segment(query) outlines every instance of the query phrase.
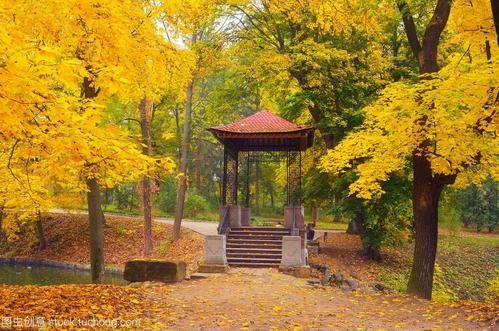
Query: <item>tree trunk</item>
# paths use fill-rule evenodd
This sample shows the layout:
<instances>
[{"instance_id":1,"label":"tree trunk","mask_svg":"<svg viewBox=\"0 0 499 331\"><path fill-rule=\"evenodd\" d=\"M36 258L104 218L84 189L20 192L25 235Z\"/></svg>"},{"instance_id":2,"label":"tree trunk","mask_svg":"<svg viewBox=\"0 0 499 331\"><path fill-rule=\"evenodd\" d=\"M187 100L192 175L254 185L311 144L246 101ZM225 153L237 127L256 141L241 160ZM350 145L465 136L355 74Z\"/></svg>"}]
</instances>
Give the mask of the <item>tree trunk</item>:
<instances>
[{"instance_id":1,"label":"tree trunk","mask_svg":"<svg viewBox=\"0 0 499 331\"><path fill-rule=\"evenodd\" d=\"M175 220L174 223L172 240L175 241L180 238L180 233L181 223L183 216L186 188L187 190L187 168L190 137L190 131L192 107L192 102L194 82L192 80L188 85L186 95L186 107L182 138L182 147L179 171L180 173L178 183L177 200Z\"/></svg>"},{"instance_id":2,"label":"tree trunk","mask_svg":"<svg viewBox=\"0 0 499 331\"><path fill-rule=\"evenodd\" d=\"M4 237L3 226L4 211L4 207L2 206L0 206L0 243L2 242Z\"/></svg>"},{"instance_id":3,"label":"tree trunk","mask_svg":"<svg viewBox=\"0 0 499 331\"><path fill-rule=\"evenodd\" d=\"M255 215L260 215L260 164L258 158L255 164L256 169L255 170Z\"/></svg>"},{"instance_id":4,"label":"tree trunk","mask_svg":"<svg viewBox=\"0 0 499 331\"><path fill-rule=\"evenodd\" d=\"M87 199L89 215L90 243L91 278L93 283L101 283L103 279L104 267L104 224L103 215L101 207L101 203L100 188L97 180L93 178L86 179L89 191L87 193Z\"/></svg>"},{"instance_id":5,"label":"tree trunk","mask_svg":"<svg viewBox=\"0 0 499 331\"><path fill-rule=\"evenodd\" d=\"M39 250L43 250L47 247L47 243L43 228L42 220L42 216L40 211L38 211L37 219L35 223L36 227L37 236L38 238L39 244L38 246Z\"/></svg>"},{"instance_id":6,"label":"tree trunk","mask_svg":"<svg viewBox=\"0 0 499 331\"><path fill-rule=\"evenodd\" d=\"M198 193L202 191L202 180L201 182L202 174L202 168L203 158L202 154L203 148L201 141L200 140L195 144L197 145L196 150L195 160L194 164L195 168L195 181L194 185Z\"/></svg>"},{"instance_id":7,"label":"tree trunk","mask_svg":"<svg viewBox=\"0 0 499 331\"><path fill-rule=\"evenodd\" d=\"M147 256L153 251L152 230L152 215L151 192L151 180L146 174L142 180L142 197L143 203L144 225L144 231L143 235L144 239L144 255ZM146 96L141 102L140 107L140 122L142 138L142 153L145 155L151 155L152 150L151 137L151 121L153 106L152 100Z\"/></svg>"},{"instance_id":8,"label":"tree trunk","mask_svg":"<svg viewBox=\"0 0 499 331\"><path fill-rule=\"evenodd\" d=\"M314 227L316 226L316 224L320 217L320 211L319 207L313 207L312 210L312 219Z\"/></svg>"},{"instance_id":9,"label":"tree trunk","mask_svg":"<svg viewBox=\"0 0 499 331\"><path fill-rule=\"evenodd\" d=\"M357 217L358 215L356 214L349 223L348 226L346 233L349 234L356 235L360 235L362 232L363 222L362 224L363 220L361 217Z\"/></svg>"},{"instance_id":10,"label":"tree trunk","mask_svg":"<svg viewBox=\"0 0 499 331\"><path fill-rule=\"evenodd\" d=\"M436 254L438 235L438 202L443 185L432 175L431 164L421 152L429 148L431 142L425 139L418 147L418 154L414 153L412 161L413 165L413 208L415 227L415 248L411 274L408 285L408 292L412 293L427 299L431 299L435 258ZM406 33L414 55L419 64L421 74L438 72L437 56L440 37L447 23L451 8L451 2L447 0L438 0L431 18L426 27L422 44L419 41L415 24L406 1L400 0L398 4L403 20ZM417 123L424 130L427 119L422 116Z\"/></svg>"},{"instance_id":11,"label":"tree trunk","mask_svg":"<svg viewBox=\"0 0 499 331\"><path fill-rule=\"evenodd\" d=\"M273 188L271 188L270 193L270 205L272 210L276 209L275 208L274 192Z\"/></svg>"},{"instance_id":12,"label":"tree trunk","mask_svg":"<svg viewBox=\"0 0 499 331\"><path fill-rule=\"evenodd\" d=\"M497 43L499 46L499 1L495 0L491 0L491 6L493 17L496 33Z\"/></svg>"},{"instance_id":13,"label":"tree trunk","mask_svg":"<svg viewBox=\"0 0 499 331\"><path fill-rule=\"evenodd\" d=\"M335 145L335 139L329 130L325 117L324 110L318 106L314 104L309 107L309 111L312 117L314 124L318 129L325 144L327 149L333 149ZM301 68L297 69L290 69L290 75L296 79L300 87L305 91L310 89L307 75Z\"/></svg>"},{"instance_id":14,"label":"tree trunk","mask_svg":"<svg viewBox=\"0 0 499 331\"><path fill-rule=\"evenodd\" d=\"M438 203L442 187L443 186L435 184L432 175L430 162L423 157L414 155L413 158L413 173L414 177L413 184L413 211L415 223L415 248L412 269L408 285L408 292L412 293L427 299L431 299L434 269L437 246L438 232Z\"/></svg>"}]
</instances>

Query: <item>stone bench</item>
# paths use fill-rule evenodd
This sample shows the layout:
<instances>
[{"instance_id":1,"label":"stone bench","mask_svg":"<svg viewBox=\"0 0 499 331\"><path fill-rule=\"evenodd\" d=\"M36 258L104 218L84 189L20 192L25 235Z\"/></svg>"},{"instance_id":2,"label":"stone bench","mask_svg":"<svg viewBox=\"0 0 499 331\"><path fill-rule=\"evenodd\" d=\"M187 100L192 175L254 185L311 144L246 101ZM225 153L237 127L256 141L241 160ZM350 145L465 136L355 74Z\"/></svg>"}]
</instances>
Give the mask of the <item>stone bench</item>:
<instances>
[{"instance_id":1,"label":"stone bench","mask_svg":"<svg viewBox=\"0 0 499 331\"><path fill-rule=\"evenodd\" d=\"M182 261L170 261L147 259L136 259L125 262L124 279L131 282L157 281L162 282L178 282L183 280L186 275L186 263Z\"/></svg>"}]
</instances>

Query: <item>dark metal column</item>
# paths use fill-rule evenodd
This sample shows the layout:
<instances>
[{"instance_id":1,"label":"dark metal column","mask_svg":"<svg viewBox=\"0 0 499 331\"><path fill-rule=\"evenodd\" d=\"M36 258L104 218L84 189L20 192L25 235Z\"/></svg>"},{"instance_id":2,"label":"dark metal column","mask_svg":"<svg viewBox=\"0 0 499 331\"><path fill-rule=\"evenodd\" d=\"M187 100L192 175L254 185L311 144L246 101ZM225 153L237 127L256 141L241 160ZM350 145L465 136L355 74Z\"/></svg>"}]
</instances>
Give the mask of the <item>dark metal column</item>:
<instances>
[{"instance_id":1,"label":"dark metal column","mask_svg":"<svg viewBox=\"0 0 499 331\"><path fill-rule=\"evenodd\" d=\"M246 177L245 198L245 207L248 208L250 207L250 152L247 152L247 156L246 173Z\"/></svg>"},{"instance_id":2,"label":"dark metal column","mask_svg":"<svg viewBox=\"0 0 499 331\"><path fill-rule=\"evenodd\" d=\"M291 152L287 151L286 168L286 178L287 190L286 188L287 194L287 205L290 205L291 201L291 194L290 189L291 191L290 180L290 153Z\"/></svg>"},{"instance_id":3,"label":"dark metal column","mask_svg":"<svg viewBox=\"0 0 499 331\"><path fill-rule=\"evenodd\" d=\"M301 205L302 193L302 154L300 150L299 152L299 184L298 201L298 205Z\"/></svg>"},{"instance_id":4,"label":"dark metal column","mask_svg":"<svg viewBox=\"0 0 499 331\"><path fill-rule=\"evenodd\" d=\"M232 195L233 199L232 204L237 206L238 202L238 169L238 157L239 153L240 152L236 151L234 156L233 167L234 175L233 180Z\"/></svg>"},{"instance_id":5,"label":"dark metal column","mask_svg":"<svg viewBox=\"0 0 499 331\"><path fill-rule=\"evenodd\" d=\"M223 166L222 185L221 204L223 206L227 205L226 204L227 188L227 167L228 155L227 150L224 146L223 161Z\"/></svg>"}]
</instances>

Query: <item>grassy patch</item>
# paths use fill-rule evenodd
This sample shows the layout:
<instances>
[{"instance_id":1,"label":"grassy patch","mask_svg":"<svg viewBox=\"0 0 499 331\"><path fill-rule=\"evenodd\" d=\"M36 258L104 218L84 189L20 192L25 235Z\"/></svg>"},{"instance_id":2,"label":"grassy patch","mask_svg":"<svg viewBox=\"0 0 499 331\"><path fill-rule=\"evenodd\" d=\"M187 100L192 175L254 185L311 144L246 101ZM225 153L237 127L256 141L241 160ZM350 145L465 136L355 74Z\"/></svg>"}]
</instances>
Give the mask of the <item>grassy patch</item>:
<instances>
[{"instance_id":1,"label":"grassy patch","mask_svg":"<svg viewBox=\"0 0 499 331\"><path fill-rule=\"evenodd\" d=\"M348 227L348 224L346 223L334 223L330 221L318 220L320 221L316 222L316 229L338 230L342 230L346 231Z\"/></svg>"},{"instance_id":2,"label":"grassy patch","mask_svg":"<svg viewBox=\"0 0 499 331\"><path fill-rule=\"evenodd\" d=\"M439 268L438 281L438 287L436 287L439 292L454 292L459 299L484 300L491 282L497 275L499 268L499 237L495 235L488 236L484 235L478 236L465 233L457 236L449 235L440 235L438 244L437 258L436 262ZM387 248L386 252L388 261L376 266L377 279L393 289L405 293L411 267L412 255L412 244L396 248Z\"/></svg>"}]
</instances>

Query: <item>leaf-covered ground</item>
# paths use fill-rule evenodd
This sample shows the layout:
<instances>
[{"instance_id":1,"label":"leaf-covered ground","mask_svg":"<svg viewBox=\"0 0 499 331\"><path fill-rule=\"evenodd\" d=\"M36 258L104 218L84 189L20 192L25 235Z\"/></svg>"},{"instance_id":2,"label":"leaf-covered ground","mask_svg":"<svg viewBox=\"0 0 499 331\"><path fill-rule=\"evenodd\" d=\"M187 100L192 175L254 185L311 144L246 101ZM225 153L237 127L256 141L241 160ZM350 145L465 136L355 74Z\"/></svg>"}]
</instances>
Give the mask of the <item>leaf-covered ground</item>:
<instances>
[{"instance_id":1,"label":"leaf-covered ground","mask_svg":"<svg viewBox=\"0 0 499 331\"><path fill-rule=\"evenodd\" d=\"M464 308L475 318L493 325L497 324L499 313L499 305L495 298L499 297L498 289L490 283L499 276L499 236L495 234L485 234L463 233L459 236L443 235L439 236L437 260L438 269L435 275L435 282L434 299L441 302L445 301ZM411 266L413 246L409 244L398 247L387 247L382 250L383 261L380 263L363 259L361 252L361 243L359 237L347 234L334 233L329 235L326 242L321 239L321 254L310 258L311 262L329 265L333 271L341 272L347 275L351 275L365 283L377 281L400 293L405 293Z\"/></svg>"},{"instance_id":2,"label":"leaf-covered ground","mask_svg":"<svg viewBox=\"0 0 499 331\"><path fill-rule=\"evenodd\" d=\"M333 287L322 288L308 285L306 280L282 274L270 269L232 269L228 274L218 275L206 279L186 281L181 283L157 287L145 287L137 288L100 285L67 285L43 287L31 286L0 286L0 316L21 318L43 316L47 323L52 317L58 320L71 319L87 320L92 319L138 322L138 329L209 330L217 329L228 330L242 329L263 330L283 329L304 330L427 330L431 329L454 330L468 330L481 329L480 325L461 310L397 294L388 295L367 293L362 290L355 292L345 292Z\"/></svg>"},{"instance_id":3,"label":"leaf-covered ground","mask_svg":"<svg viewBox=\"0 0 499 331\"><path fill-rule=\"evenodd\" d=\"M89 237L88 216L81 214L53 214L43 219L43 225L48 245L46 249L41 251L37 249L36 240L32 234L19 234L19 240L0 246L0 255L12 257L20 257L39 258L74 263L89 264ZM104 252L106 265L109 265L122 268L127 260L142 256L143 244L143 227L141 218L106 216ZM171 243L172 225L153 223L153 234L154 250L150 257L185 261L190 264L190 269L194 268L203 253L204 237L190 230L182 228L182 238L175 243Z\"/></svg>"},{"instance_id":4,"label":"leaf-covered ground","mask_svg":"<svg viewBox=\"0 0 499 331\"><path fill-rule=\"evenodd\" d=\"M221 329L229 330L240 329L303 329L362 330L395 329L414 330L439 329L472 330L490 326L498 307L472 301L461 301L455 306L429 302L401 294L381 294L369 292L367 286L356 292L346 292L334 287L314 287L303 280L279 273L275 270L233 269L229 273L204 279L157 287L134 287L106 285L12 286L0 285L0 318L7 317L11 323L42 317L45 323L71 321L92 322L93 319L139 329L198 329L202 330ZM312 262L329 264L333 270L352 275L363 282L382 280L388 285L401 284L410 265L411 250L407 247L385 249L383 264L364 260L359 254L360 244L358 237L345 234L330 234L321 254L312 258ZM21 237L19 243L3 248L3 255L34 257L73 262L88 263L88 228L86 215L54 215L43 221L49 245L48 249L40 252L31 243L29 236ZM142 227L140 218L108 217L106 229L106 262L121 267L126 260L142 255ZM478 248L460 249L461 241L456 242L450 237L441 237L438 262L444 271L453 266L462 266L476 254L475 263L462 270L466 273L477 272L487 276L493 264L488 257L497 257L497 246L494 240ZM182 241L170 246L171 226L163 224L154 224L155 249L153 257L187 260L193 266L202 255L203 237L185 229ZM71 324L63 328L76 328L83 325ZM474 245L476 240L472 239L462 243ZM482 276L477 276L476 282L481 283Z\"/></svg>"}]
</instances>

